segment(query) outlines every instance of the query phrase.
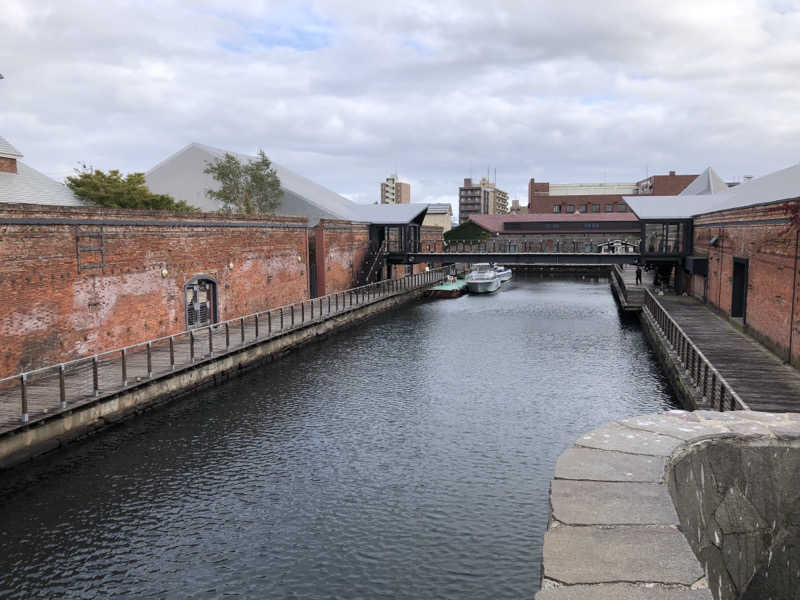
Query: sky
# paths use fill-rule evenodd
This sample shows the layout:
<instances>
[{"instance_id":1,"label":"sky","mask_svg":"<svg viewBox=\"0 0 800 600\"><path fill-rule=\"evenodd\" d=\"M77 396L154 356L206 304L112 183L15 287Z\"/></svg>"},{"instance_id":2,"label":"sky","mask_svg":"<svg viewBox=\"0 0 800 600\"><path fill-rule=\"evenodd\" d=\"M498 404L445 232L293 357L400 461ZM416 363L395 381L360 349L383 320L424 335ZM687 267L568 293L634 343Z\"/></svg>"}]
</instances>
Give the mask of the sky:
<instances>
[{"instance_id":1,"label":"sky","mask_svg":"<svg viewBox=\"0 0 800 600\"><path fill-rule=\"evenodd\" d=\"M393 172L411 184L412 202L450 202L455 205L464 178L491 174L498 186L526 204L529 178L556 183L636 181L652 174L699 173L710 165L727 181L765 174L800 161L800 0L628 2L439 0L287 2L141 1L78 1L5 0L0 18L0 132L33 167L61 180L82 162L104 170L145 171L192 141L250 154L262 148L272 160L358 202L378 201L380 182Z\"/></svg>"}]
</instances>

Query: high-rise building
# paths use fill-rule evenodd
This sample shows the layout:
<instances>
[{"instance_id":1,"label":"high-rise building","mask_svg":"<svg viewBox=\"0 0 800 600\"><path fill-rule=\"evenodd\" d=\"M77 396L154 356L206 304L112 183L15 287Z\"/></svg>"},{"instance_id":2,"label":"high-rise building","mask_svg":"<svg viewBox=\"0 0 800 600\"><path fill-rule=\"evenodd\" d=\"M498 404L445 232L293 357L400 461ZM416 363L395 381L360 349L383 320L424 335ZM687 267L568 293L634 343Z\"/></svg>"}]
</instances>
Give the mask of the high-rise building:
<instances>
[{"instance_id":1,"label":"high-rise building","mask_svg":"<svg viewBox=\"0 0 800 600\"><path fill-rule=\"evenodd\" d=\"M410 184L399 181L397 174L393 174L386 178L385 182L381 183L381 204L410 204Z\"/></svg>"},{"instance_id":2,"label":"high-rise building","mask_svg":"<svg viewBox=\"0 0 800 600\"><path fill-rule=\"evenodd\" d=\"M465 178L463 186L459 188L459 224L466 222L471 214L502 214L508 212L508 194L484 177L477 183L473 183L472 178Z\"/></svg>"}]
</instances>

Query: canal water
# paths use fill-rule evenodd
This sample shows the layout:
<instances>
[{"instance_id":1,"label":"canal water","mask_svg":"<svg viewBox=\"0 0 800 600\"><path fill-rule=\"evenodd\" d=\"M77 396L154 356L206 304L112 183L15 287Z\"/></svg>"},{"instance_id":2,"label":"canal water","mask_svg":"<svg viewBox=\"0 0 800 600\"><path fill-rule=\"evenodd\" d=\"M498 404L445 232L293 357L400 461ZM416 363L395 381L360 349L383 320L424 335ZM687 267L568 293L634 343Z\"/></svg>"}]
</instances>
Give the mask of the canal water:
<instances>
[{"instance_id":1,"label":"canal water","mask_svg":"<svg viewBox=\"0 0 800 600\"><path fill-rule=\"evenodd\" d=\"M606 281L518 278L495 295L426 302L383 315L216 388L204 390L0 477L0 598L531 598L538 588L541 544L548 518L548 488L557 456L583 432L611 420L677 406L637 323L619 314Z\"/></svg>"}]
</instances>

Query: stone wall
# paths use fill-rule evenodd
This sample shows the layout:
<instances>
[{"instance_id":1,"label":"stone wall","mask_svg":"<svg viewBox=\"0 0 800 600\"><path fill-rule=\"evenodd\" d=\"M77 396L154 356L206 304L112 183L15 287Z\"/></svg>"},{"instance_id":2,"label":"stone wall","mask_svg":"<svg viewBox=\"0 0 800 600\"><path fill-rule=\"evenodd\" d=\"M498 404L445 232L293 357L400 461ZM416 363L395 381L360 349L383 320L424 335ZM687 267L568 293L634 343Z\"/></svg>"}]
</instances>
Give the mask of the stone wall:
<instances>
[{"instance_id":1,"label":"stone wall","mask_svg":"<svg viewBox=\"0 0 800 600\"><path fill-rule=\"evenodd\" d=\"M4 301L0 319L0 377L186 330L184 283L196 276L211 277L217 281L218 319L223 320L308 298L308 263L306 219L287 217L264 218L222 217L215 214L183 215L164 212L14 204L0 204L0 296ZM78 247L103 247L105 266L79 269ZM95 251L82 253L82 264L100 264L102 253ZM80 232L101 233L102 237L79 238Z\"/></svg>"},{"instance_id":2,"label":"stone wall","mask_svg":"<svg viewBox=\"0 0 800 600\"><path fill-rule=\"evenodd\" d=\"M550 520L543 547L542 584L536 600L678 600L795 598L800 561L797 557L800 497L800 415L750 412L671 411L613 422L583 435L558 460L550 495Z\"/></svg>"},{"instance_id":3,"label":"stone wall","mask_svg":"<svg viewBox=\"0 0 800 600\"><path fill-rule=\"evenodd\" d=\"M783 202L708 214L694 219L694 254L709 257L708 279L696 276L691 279L691 292L694 296L704 299L724 313L730 314L732 301L733 261L734 257L748 259L748 272L745 323L748 332L777 353L796 364L800 364L800 274L798 270L798 229L789 220L794 202ZM714 247L709 242L717 237Z\"/></svg>"},{"instance_id":4,"label":"stone wall","mask_svg":"<svg viewBox=\"0 0 800 600\"><path fill-rule=\"evenodd\" d=\"M683 451L682 455L673 459L669 472L668 485L684 531L695 553L707 569L709 587L717 600L756 600L770 598L796 598L800 573L800 449L797 442L783 439L779 436L714 439L701 442ZM758 427L766 433L768 428Z\"/></svg>"}]
</instances>

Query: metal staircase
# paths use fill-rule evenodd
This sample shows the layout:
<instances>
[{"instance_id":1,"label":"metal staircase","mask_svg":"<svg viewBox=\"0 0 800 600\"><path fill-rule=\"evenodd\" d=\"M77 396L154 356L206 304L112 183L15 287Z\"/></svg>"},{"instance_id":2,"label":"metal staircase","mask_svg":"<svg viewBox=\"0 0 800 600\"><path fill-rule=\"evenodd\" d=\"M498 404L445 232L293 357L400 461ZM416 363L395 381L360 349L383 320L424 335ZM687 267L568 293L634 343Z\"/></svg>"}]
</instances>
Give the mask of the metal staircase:
<instances>
[{"instance_id":1,"label":"metal staircase","mask_svg":"<svg viewBox=\"0 0 800 600\"><path fill-rule=\"evenodd\" d=\"M387 254L387 248L386 239L379 245L372 243L369 250L362 263L356 285L361 286L376 281L380 274L382 264Z\"/></svg>"}]
</instances>

